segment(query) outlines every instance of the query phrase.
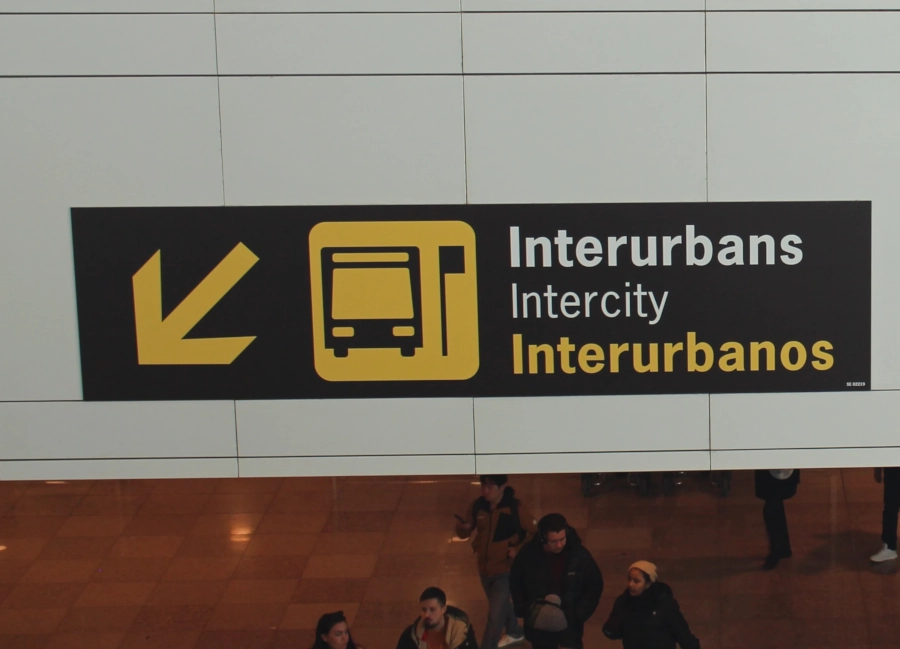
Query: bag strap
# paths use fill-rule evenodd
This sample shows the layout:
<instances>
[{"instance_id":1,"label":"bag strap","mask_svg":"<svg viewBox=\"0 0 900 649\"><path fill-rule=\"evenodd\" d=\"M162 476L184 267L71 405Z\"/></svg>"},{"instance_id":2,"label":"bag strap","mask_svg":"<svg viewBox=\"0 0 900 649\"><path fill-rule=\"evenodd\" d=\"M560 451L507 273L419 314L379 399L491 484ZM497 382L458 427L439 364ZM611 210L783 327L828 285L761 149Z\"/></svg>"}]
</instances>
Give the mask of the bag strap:
<instances>
[{"instance_id":1,"label":"bag strap","mask_svg":"<svg viewBox=\"0 0 900 649\"><path fill-rule=\"evenodd\" d=\"M549 601L542 597L535 600L534 605L543 605L552 606L561 610L562 610L562 605L551 601Z\"/></svg>"},{"instance_id":2,"label":"bag strap","mask_svg":"<svg viewBox=\"0 0 900 649\"><path fill-rule=\"evenodd\" d=\"M516 533L520 544L523 541L527 534L521 524L519 513L519 501L516 497L512 498L511 511L516 527Z\"/></svg>"}]
</instances>

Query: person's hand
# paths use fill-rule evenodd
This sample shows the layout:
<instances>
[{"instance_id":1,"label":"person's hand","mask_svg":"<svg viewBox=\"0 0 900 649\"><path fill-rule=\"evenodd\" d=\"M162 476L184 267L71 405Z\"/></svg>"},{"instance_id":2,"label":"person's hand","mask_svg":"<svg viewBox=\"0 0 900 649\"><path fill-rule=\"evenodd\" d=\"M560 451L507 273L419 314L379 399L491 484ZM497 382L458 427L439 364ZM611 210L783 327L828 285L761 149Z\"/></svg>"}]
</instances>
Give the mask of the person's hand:
<instances>
[{"instance_id":1,"label":"person's hand","mask_svg":"<svg viewBox=\"0 0 900 649\"><path fill-rule=\"evenodd\" d=\"M509 559L514 559L518 552L518 548L514 547L510 547L508 550L507 555Z\"/></svg>"},{"instance_id":2,"label":"person's hand","mask_svg":"<svg viewBox=\"0 0 900 649\"><path fill-rule=\"evenodd\" d=\"M874 478L877 484L878 483L882 483L883 477L883 475L882 468L879 467L874 469Z\"/></svg>"}]
</instances>

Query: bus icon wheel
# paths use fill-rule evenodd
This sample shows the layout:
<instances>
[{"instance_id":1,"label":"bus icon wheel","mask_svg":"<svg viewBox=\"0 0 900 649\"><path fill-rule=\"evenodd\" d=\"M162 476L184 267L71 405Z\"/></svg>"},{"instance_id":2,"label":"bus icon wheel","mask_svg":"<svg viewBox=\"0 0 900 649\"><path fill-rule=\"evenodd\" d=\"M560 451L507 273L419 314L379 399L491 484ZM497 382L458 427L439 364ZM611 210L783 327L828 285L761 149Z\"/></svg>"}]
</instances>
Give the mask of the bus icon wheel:
<instances>
[{"instance_id":1,"label":"bus icon wheel","mask_svg":"<svg viewBox=\"0 0 900 649\"><path fill-rule=\"evenodd\" d=\"M415 356L416 351L416 347L404 347L400 349L401 356L406 357L411 357Z\"/></svg>"}]
</instances>

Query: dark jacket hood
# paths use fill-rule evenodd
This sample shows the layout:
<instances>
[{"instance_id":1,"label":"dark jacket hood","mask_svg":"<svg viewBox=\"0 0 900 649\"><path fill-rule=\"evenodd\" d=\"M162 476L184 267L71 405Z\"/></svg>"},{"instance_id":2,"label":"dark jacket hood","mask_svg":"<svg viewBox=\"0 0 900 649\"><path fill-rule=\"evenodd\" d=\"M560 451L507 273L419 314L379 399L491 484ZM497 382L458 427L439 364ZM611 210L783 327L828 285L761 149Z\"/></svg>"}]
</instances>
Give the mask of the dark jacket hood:
<instances>
[{"instance_id":1,"label":"dark jacket hood","mask_svg":"<svg viewBox=\"0 0 900 649\"><path fill-rule=\"evenodd\" d=\"M658 601L661 599L670 598L673 596L673 592L670 586L666 583L657 581L651 584L651 585L645 592L649 594L651 600Z\"/></svg>"},{"instance_id":2,"label":"dark jacket hood","mask_svg":"<svg viewBox=\"0 0 900 649\"><path fill-rule=\"evenodd\" d=\"M673 599L673 592L670 586L665 583L656 581L639 596L635 597L630 594L627 588L623 591L622 595L626 603L629 607L640 608L654 608L664 601Z\"/></svg>"},{"instance_id":3,"label":"dark jacket hood","mask_svg":"<svg viewBox=\"0 0 900 649\"><path fill-rule=\"evenodd\" d=\"M467 624L470 622L468 615L463 611L456 607L451 605L447 605L447 615L452 618L456 619Z\"/></svg>"}]
</instances>

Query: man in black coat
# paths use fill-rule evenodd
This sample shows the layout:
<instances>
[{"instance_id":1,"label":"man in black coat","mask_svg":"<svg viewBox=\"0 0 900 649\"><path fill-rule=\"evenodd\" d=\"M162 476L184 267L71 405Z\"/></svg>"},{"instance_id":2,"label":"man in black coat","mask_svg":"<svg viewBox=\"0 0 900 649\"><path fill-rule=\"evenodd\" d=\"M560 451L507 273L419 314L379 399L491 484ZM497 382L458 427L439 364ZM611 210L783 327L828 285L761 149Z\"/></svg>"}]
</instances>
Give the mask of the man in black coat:
<instances>
[{"instance_id":1,"label":"man in black coat","mask_svg":"<svg viewBox=\"0 0 900 649\"><path fill-rule=\"evenodd\" d=\"M548 514L538 522L538 534L518 552L511 568L510 587L516 616L524 619L525 634L534 649L582 649L584 625L596 610L603 590L603 580L601 572L589 551L584 547L577 533L561 514ZM549 626L540 621L552 618L554 608L562 613L556 623ZM559 605L544 602L549 595L558 597ZM556 627L565 627L558 630L547 630Z\"/></svg>"},{"instance_id":2,"label":"man in black coat","mask_svg":"<svg viewBox=\"0 0 900 649\"><path fill-rule=\"evenodd\" d=\"M800 478L800 470L755 470L755 493L756 497L764 500L763 516L770 547L769 553L762 567L764 571L775 569L781 559L790 558L792 554L784 505L784 501L793 497L796 493Z\"/></svg>"}]
</instances>

